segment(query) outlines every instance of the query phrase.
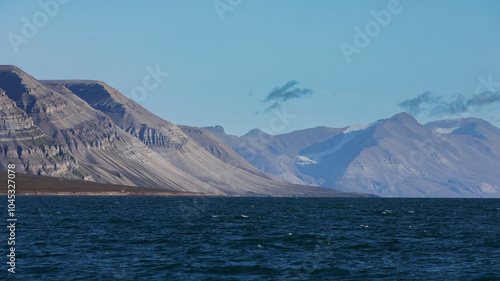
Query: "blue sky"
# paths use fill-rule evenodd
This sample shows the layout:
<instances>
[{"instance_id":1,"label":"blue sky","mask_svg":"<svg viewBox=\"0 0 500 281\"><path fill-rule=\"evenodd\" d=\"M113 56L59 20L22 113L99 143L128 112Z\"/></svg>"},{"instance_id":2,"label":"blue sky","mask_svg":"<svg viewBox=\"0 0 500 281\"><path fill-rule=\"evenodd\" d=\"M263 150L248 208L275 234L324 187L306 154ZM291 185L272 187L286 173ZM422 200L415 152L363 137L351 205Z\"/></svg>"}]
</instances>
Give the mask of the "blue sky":
<instances>
[{"instance_id":1,"label":"blue sky","mask_svg":"<svg viewBox=\"0 0 500 281\"><path fill-rule=\"evenodd\" d=\"M335 127L368 123L406 110L397 104L430 91L441 102L452 102L458 97L469 99L490 87L496 93L500 87L500 1L412 1L408 0L356 1L260 1L256 0L142 1L71 1L62 4L54 0L28 1L0 1L0 64L15 64L38 79L92 79L106 82L159 116L174 123L196 126L222 125L228 133L241 135L254 128L266 129L271 133L282 133L321 125ZM451 117L478 116L500 126L500 103L494 98L492 104L481 104L458 114L431 115L432 105L415 116L420 122ZM265 102L268 95L291 81L294 88L283 88L282 94L308 93ZM351 46L351 54L346 56L341 46ZM288 117L280 125L274 121L284 114ZM155 70L162 74L155 79L148 73ZM32 24L36 32L25 26ZM274 111L269 108L277 101Z\"/></svg>"}]
</instances>

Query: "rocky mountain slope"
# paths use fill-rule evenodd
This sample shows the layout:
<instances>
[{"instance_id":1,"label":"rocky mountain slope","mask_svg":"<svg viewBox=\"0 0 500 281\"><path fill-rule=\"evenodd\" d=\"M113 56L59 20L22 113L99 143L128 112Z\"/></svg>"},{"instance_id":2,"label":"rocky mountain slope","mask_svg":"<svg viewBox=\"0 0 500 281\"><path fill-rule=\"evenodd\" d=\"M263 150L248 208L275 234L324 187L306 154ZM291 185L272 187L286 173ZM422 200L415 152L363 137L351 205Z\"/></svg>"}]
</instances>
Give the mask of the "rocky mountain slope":
<instances>
[{"instance_id":1,"label":"rocky mountain slope","mask_svg":"<svg viewBox=\"0 0 500 281\"><path fill-rule=\"evenodd\" d=\"M154 115L103 82L78 80L74 81L38 81L15 66L0 66L0 104L1 166L3 170L8 163L16 163L22 173L79 178L103 183L164 188L182 191L199 192L237 196L354 196L358 195L313 187L295 185L253 169L240 158L240 168L219 159L184 133L179 127ZM221 153L237 155L227 146L219 149Z\"/></svg>"},{"instance_id":2,"label":"rocky mountain slope","mask_svg":"<svg viewBox=\"0 0 500 281\"><path fill-rule=\"evenodd\" d=\"M275 136L268 139L274 144L263 149L268 151L260 153L263 157L259 160L275 167L287 166L290 172L295 169L294 175L304 182L345 191L373 193L381 196L416 197L500 197L500 129L483 120L475 118L446 120L429 123L424 126L420 124L411 116L403 112L391 118L377 121L366 125L353 126L332 131L331 137L322 140L318 139L310 141L307 147L286 152L280 151L271 157L267 156L271 154L282 138L288 138L291 143L293 134ZM301 159L292 166L290 159ZM276 159L287 159L282 163L276 164ZM233 135L231 145L237 143ZM282 173L273 173L284 178ZM248 136L243 136L239 140L245 140Z\"/></svg>"}]
</instances>

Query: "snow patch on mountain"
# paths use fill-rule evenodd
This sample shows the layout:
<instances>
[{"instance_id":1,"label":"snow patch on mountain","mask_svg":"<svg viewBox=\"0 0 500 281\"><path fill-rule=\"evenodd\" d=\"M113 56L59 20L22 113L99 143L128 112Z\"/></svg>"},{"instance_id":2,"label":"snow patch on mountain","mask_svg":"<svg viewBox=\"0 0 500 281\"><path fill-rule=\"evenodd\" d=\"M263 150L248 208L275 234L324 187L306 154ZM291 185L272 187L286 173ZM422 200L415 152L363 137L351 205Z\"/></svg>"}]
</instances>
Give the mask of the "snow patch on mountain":
<instances>
[{"instance_id":1,"label":"snow patch on mountain","mask_svg":"<svg viewBox=\"0 0 500 281\"><path fill-rule=\"evenodd\" d=\"M297 157L299 161L297 164L300 165L305 165L318 164L318 162L310 159L308 157L304 156L297 156Z\"/></svg>"},{"instance_id":2,"label":"snow patch on mountain","mask_svg":"<svg viewBox=\"0 0 500 281\"><path fill-rule=\"evenodd\" d=\"M449 134L453 132L455 130L459 128L460 127L453 127L451 128L434 128L435 131L442 134Z\"/></svg>"},{"instance_id":3,"label":"snow patch on mountain","mask_svg":"<svg viewBox=\"0 0 500 281\"><path fill-rule=\"evenodd\" d=\"M367 129L376 124L378 122L372 122L374 123L364 124L354 125L347 128L343 133L346 134L350 133Z\"/></svg>"},{"instance_id":4,"label":"snow patch on mountain","mask_svg":"<svg viewBox=\"0 0 500 281\"><path fill-rule=\"evenodd\" d=\"M306 157L315 161L320 162L324 156L329 155L338 151L346 144L361 134L365 132L374 126L379 122L375 122L368 124L356 125L348 127L343 133L343 136L339 143L332 147L326 150L313 153L307 154Z\"/></svg>"}]
</instances>

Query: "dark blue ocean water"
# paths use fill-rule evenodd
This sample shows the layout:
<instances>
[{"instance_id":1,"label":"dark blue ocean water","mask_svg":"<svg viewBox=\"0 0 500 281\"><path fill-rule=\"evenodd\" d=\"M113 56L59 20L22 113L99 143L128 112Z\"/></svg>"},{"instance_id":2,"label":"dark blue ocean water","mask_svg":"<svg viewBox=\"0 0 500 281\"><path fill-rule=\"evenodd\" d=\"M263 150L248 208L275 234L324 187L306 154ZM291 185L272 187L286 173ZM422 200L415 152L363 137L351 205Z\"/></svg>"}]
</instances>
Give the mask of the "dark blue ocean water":
<instances>
[{"instance_id":1,"label":"dark blue ocean water","mask_svg":"<svg viewBox=\"0 0 500 281\"><path fill-rule=\"evenodd\" d=\"M17 200L16 258L16 274L7 275L6 260L8 231L4 226L3 265L1 277L7 280L375 280L500 280L500 199L395 199L373 198L205 198L125 197L22 197Z\"/></svg>"}]
</instances>

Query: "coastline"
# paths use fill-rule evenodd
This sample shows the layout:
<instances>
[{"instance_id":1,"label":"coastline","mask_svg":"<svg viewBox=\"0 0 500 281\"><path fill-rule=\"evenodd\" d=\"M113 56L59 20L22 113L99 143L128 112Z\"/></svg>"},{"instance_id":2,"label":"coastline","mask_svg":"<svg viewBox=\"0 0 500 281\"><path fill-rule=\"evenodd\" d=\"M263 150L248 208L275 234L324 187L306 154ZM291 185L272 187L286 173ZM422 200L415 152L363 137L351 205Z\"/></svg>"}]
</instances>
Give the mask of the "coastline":
<instances>
[{"instance_id":1,"label":"coastline","mask_svg":"<svg viewBox=\"0 0 500 281\"><path fill-rule=\"evenodd\" d=\"M21 197L33 197L54 196L58 196L62 197L64 196L68 197L77 196L98 196L133 197L225 197L222 195L199 193L195 193L181 192L177 193L173 192L110 192L104 191L102 192L21 192L16 194L16 196ZM7 193L0 193L0 196L7 196Z\"/></svg>"},{"instance_id":2,"label":"coastline","mask_svg":"<svg viewBox=\"0 0 500 281\"><path fill-rule=\"evenodd\" d=\"M15 195L19 197L28 196L132 196L136 197L141 196L176 197L224 197L220 194L216 194L192 192L179 191L160 188L142 187L119 185L105 184L81 180L44 176L16 173L15 182ZM3 182L7 183L7 171L0 171L0 177ZM0 196L7 196L7 184L0 190Z\"/></svg>"}]
</instances>

